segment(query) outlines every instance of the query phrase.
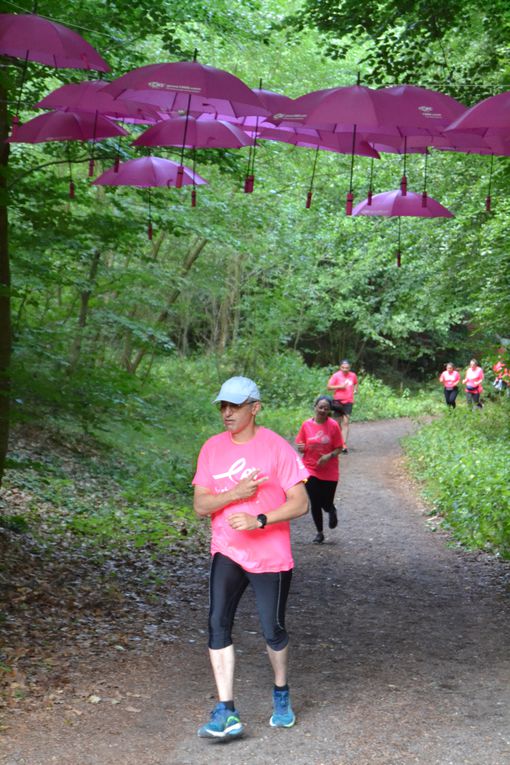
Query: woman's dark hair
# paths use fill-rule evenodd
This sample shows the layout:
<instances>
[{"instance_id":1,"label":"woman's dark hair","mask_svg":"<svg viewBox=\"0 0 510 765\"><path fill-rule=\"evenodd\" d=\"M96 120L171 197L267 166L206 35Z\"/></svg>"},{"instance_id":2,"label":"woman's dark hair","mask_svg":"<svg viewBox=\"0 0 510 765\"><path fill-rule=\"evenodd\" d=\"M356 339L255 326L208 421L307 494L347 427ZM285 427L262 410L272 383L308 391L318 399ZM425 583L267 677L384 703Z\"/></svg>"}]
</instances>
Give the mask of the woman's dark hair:
<instances>
[{"instance_id":1,"label":"woman's dark hair","mask_svg":"<svg viewBox=\"0 0 510 765\"><path fill-rule=\"evenodd\" d=\"M322 400L326 400L331 408L332 408L332 404L333 402L331 397L327 395L320 395L315 399L314 403L314 407Z\"/></svg>"},{"instance_id":2,"label":"woman's dark hair","mask_svg":"<svg viewBox=\"0 0 510 765\"><path fill-rule=\"evenodd\" d=\"M343 359L340 361L340 365L344 364L348 364L350 367L350 361L347 359Z\"/></svg>"}]
</instances>

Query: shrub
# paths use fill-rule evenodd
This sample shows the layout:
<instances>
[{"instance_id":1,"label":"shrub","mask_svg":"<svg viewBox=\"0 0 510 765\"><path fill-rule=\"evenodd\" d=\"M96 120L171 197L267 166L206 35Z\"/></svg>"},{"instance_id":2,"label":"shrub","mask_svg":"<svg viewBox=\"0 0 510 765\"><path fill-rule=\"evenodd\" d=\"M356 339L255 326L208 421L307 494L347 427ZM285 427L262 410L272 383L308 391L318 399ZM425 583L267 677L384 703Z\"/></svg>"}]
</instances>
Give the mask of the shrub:
<instances>
[{"instance_id":1,"label":"shrub","mask_svg":"<svg viewBox=\"0 0 510 765\"><path fill-rule=\"evenodd\" d=\"M457 409L423 428L415 435L407 438L404 443L412 472L423 484L424 494L434 511L444 516L446 526L461 543L469 547L489 550L510 559L510 485L508 481L508 444L510 440L510 402L503 401L485 405L484 410Z\"/></svg>"}]
</instances>

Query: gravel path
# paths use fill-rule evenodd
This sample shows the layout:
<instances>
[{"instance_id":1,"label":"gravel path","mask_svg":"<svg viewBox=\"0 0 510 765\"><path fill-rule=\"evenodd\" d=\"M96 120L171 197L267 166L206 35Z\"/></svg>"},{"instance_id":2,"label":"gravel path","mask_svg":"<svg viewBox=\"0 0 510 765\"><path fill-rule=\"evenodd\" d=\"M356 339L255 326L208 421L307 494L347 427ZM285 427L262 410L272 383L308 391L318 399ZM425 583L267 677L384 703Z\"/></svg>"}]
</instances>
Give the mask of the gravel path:
<instances>
[{"instance_id":1,"label":"gravel path","mask_svg":"<svg viewBox=\"0 0 510 765\"><path fill-rule=\"evenodd\" d=\"M341 458L342 479L338 495L339 528L327 533L324 546L311 545L314 532L310 515L297 521L294 528L295 575L287 612L292 644L291 687L299 724L287 731L269 728L271 677L250 592L246 594L237 617L237 705L248 728L244 738L227 744L198 740L196 730L215 703L206 651L207 557L197 560L195 596L182 603L188 630L183 641L158 646L150 656L119 655L118 662L92 667L79 687L67 692L50 709L20 713L11 725L0 759L2 765L235 765L504 765L510 763L510 645L508 626L508 565L479 554L470 554L447 546L447 536L428 530L422 507L401 467L399 439L412 430L412 423L402 420L353 425L350 454ZM91 704L90 693L101 700Z\"/></svg>"}]
</instances>

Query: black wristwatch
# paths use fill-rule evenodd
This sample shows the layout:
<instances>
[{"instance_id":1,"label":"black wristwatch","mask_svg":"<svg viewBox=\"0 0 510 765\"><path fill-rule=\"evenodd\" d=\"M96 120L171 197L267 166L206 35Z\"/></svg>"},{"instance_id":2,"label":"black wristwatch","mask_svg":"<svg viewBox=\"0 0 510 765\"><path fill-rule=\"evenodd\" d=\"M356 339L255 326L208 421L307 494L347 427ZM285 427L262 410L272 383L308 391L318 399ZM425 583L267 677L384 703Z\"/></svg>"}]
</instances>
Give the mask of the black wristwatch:
<instances>
[{"instance_id":1,"label":"black wristwatch","mask_svg":"<svg viewBox=\"0 0 510 765\"><path fill-rule=\"evenodd\" d=\"M267 516L264 514L260 514L258 515L257 516L257 520L260 524L259 529L264 529L267 523Z\"/></svg>"}]
</instances>

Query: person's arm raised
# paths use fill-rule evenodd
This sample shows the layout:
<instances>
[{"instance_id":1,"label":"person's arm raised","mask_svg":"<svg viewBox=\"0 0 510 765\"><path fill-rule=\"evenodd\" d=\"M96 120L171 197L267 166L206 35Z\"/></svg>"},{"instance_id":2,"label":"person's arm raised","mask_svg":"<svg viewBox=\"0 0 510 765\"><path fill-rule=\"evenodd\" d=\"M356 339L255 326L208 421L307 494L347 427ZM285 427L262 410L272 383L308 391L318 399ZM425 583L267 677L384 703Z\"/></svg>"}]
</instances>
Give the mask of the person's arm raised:
<instances>
[{"instance_id":1,"label":"person's arm raised","mask_svg":"<svg viewBox=\"0 0 510 765\"><path fill-rule=\"evenodd\" d=\"M231 504L248 499L255 495L260 485L269 479L265 476L258 478L259 470L255 469L251 474L240 481L228 491L215 494L205 487L195 486L194 491L194 509L197 514L202 517L210 515L219 510Z\"/></svg>"}]
</instances>

